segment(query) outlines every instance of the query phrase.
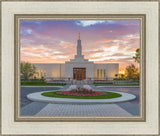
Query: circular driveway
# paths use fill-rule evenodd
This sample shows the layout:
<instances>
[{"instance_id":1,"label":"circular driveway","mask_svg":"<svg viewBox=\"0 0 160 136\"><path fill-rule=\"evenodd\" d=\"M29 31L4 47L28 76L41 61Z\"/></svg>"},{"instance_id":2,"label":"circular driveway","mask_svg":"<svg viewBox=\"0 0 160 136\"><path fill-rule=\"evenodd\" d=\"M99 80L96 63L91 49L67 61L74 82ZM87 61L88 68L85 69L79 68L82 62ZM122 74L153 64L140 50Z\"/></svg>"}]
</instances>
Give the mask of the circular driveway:
<instances>
[{"instance_id":1,"label":"circular driveway","mask_svg":"<svg viewBox=\"0 0 160 136\"><path fill-rule=\"evenodd\" d=\"M121 97L109 99L76 99L66 98L62 98L48 97L40 95L44 92L42 92L32 93L27 95L27 98L33 101L46 102L58 104L105 104L116 103L130 101L135 99L136 97L137 96L128 93L118 92L113 91L116 93L118 93L122 95Z\"/></svg>"},{"instance_id":2,"label":"circular driveway","mask_svg":"<svg viewBox=\"0 0 160 136\"><path fill-rule=\"evenodd\" d=\"M39 86L35 87L31 86L21 86L21 104L20 102L21 107L23 107L33 102L34 101L29 100L27 97L28 94L38 92L47 91L45 90L50 91L55 91L60 90L63 88L61 87L46 87L48 86L43 87ZM121 92L128 93L132 94L136 96L136 99L135 99L131 101L130 102L134 104L139 105L139 100L140 88L138 87L107 87L103 86L105 87L95 87L99 89L99 90L106 91L112 91ZM66 90L69 86L70 85L66 85L63 89L66 88Z\"/></svg>"},{"instance_id":3,"label":"circular driveway","mask_svg":"<svg viewBox=\"0 0 160 136\"><path fill-rule=\"evenodd\" d=\"M28 94L33 93L45 91L49 91L66 90L70 87L67 85L62 88L63 87L50 87L44 86L46 87L39 86L35 87L31 86L21 86L21 103L20 101L21 107L21 116L138 116L140 115L139 100L140 88L138 87L100 87L90 86L94 89L97 89L101 91L112 91L120 93L121 92L132 94L136 96L136 99L132 100L128 102L124 102L111 104L55 104L44 102L37 102L29 100L27 97Z\"/></svg>"}]
</instances>

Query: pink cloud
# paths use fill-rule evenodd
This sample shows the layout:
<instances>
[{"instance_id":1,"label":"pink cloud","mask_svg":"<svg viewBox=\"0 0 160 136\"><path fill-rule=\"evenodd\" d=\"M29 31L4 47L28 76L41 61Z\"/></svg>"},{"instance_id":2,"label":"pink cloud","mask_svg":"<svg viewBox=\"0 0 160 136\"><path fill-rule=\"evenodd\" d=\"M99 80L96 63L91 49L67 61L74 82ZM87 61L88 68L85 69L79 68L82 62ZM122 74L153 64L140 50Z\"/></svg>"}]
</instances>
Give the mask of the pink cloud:
<instances>
[{"instance_id":1,"label":"pink cloud","mask_svg":"<svg viewBox=\"0 0 160 136\"><path fill-rule=\"evenodd\" d=\"M23 29L21 37L21 61L27 61L33 63L61 63L67 61L72 58L73 58L76 53L76 48L77 44L78 34L80 31L81 35L83 53L87 59L97 59L104 58L100 61L96 61L96 63L105 63L103 62L112 63L120 63L120 69L124 68L125 66L134 61L132 58L134 54L136 49L140 47L139 38L139 25L133 21L126 23L122 24L120 21L114 24L109 24L105 23L84 27L77 26L72 22L66 22L62 21L57 23L53 22L53 24L49 22L45 24L44 22L41 24L28 23L21 25L21 29ZM101 54L97 57L96 54Z\"/></svg>"}]
</instances>

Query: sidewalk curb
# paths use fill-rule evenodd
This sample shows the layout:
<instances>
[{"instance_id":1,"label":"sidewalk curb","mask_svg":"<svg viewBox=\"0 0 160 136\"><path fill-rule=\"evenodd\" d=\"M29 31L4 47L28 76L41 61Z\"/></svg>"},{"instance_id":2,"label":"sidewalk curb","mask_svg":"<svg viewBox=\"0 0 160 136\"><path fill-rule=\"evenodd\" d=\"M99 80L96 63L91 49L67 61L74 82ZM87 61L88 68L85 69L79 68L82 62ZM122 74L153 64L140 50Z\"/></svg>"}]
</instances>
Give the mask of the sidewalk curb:
<instances>
[{"instance_id":1,"label":"sidewalk curb","mask_svg":"<svg viewBox=\"0 0 160 136\"><path fill-rule=\"evenodd\" d=\"M141 87L139 86L94 86L97 87Z\"/></svg>"},{"instance_id":2,"label":"sidewalk curb","mask_svg":"<svg viewBox=\"0 0 160 136\"><path fill-rule=\"evenodd\" d=\"M23 87L59 87L63 88L65 86L20 86Z\"/></svg>"}]
</instances>

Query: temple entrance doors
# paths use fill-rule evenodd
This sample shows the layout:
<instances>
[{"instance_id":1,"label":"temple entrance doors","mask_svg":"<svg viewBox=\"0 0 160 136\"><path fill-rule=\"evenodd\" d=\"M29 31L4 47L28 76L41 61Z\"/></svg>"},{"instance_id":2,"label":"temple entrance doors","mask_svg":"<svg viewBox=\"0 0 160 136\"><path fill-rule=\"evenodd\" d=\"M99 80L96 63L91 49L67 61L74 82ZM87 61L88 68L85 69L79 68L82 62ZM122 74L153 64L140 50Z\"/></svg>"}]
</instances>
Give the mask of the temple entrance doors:
<instances>
[{"instance_id":1,"label":"temple entrance doors","mask_svg":"<svg viewBox=\"0 0 160 136\"><path fill-rule=\"evenodd\" d=\"M73 79L78 80L82 80L86 79L86 68L73 68Z\"/></svg>"}]
</instances>

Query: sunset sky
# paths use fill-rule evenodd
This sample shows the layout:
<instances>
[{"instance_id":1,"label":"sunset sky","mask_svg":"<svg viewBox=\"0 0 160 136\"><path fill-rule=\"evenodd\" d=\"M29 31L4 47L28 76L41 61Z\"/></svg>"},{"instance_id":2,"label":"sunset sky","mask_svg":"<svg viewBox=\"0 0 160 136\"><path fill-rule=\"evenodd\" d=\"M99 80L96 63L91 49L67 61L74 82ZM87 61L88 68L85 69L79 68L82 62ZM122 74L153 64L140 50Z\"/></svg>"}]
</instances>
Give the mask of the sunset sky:
<instances>
[{"instance_id":1,"label":"sunset sky","mask_svg":"<svg viewBox=\"0 0 160 136\"><path fill-rule=\"evenodd\" d=\"M139 33L140 22L137 20L122 20L124 21L116 20L99 20L95 21L87 20L83 21L79 20L61 21L50 21L52 20L44 21L30 21L25 20L21 22L21 61L33 63L64 63L65 61L69 61L69 59L73 59L76 54L76 50L78 35L79 31L81 35L82 49L82 54L85 55L85 58L98 63L119 63L120 70L124 70L126 66L132 63L138 66L138 64L134 61L133 56L135 55L135 51L140 45L140 38Z\"/></svg>"}]
</instances>

